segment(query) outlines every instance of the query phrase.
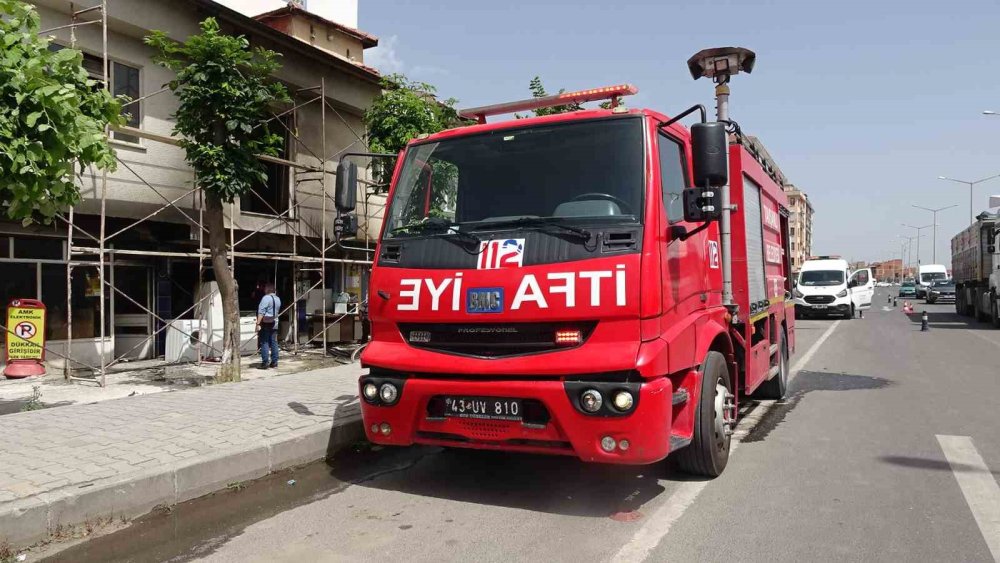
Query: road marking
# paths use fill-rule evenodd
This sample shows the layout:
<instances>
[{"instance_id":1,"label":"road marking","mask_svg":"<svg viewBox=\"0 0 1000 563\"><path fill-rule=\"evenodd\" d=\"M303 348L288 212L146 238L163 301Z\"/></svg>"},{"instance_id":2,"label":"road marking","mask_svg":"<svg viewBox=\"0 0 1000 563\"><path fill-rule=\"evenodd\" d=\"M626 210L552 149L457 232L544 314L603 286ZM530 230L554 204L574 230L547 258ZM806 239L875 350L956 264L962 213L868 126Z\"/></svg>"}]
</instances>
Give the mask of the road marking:
<instances>
[{"instance_id":1,"label":"road marking","mask_svg":"<svg viewBox=\"0 0 1000 563\"><path fill-rule=\"evenodd\" d=\"M669 532L673 525L694 502L700 493L711 481L687 481L679 485L678 489L655 511L611 560L614 563L635 563L644 561ZM833 323L793 366L789 374L789 382L800 372L842 321L838 320ZM761 404L759 416L755 411L753 418L754 425L777 401L768 401L769 404ZM751 428L738 428L739 435L734 435L734 438L742 438ZM734 453L740 442L733 439L730 449L730 457Z\"/></svg>"},{"instance_id":2,"label":"road marking","mask_svg":"<svg viewBox=\"0 0 1000 563\"><path fill-rule=\"evenodd\" d=\"M812 357L823 343L828 339L833 332L842 321L838 320L832 324L795 364L791 369L789 376L789 381L791 381Z\"/></svg>"},{"instance_id":3,"label":"road marking","mask_svg":"<svg viewBox=\"0 0 1000 563\"><path fill-rule=\"evenodd\" d=\"M981 532L995 560L1000 562L1000 487L975 447L970 437L937 435L936 437L978 525Z\"/></svg>"}]
</instances>

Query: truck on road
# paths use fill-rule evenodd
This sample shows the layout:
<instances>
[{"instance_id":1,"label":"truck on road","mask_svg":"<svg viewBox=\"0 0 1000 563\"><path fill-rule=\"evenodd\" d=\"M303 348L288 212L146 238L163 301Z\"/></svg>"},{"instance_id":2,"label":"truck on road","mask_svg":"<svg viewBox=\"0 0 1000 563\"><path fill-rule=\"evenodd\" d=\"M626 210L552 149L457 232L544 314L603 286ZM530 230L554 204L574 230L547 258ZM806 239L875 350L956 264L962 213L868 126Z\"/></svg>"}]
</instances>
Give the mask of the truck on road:
<instances>
[{"instance_id":1,"label":"truck on road","mask_svg":"<svg viewBox=\"0 0 1000 563\"><path fill-rule=\"evenodd\" d=\"M955 306L958 313L965 316L973 316L982 321L990 320L996 327L1000 328L1000 270L1000 257L997 252L1000 235L1000 212L993 210L979 214L974 223L951 239L953 279L955 283Z\"/></svg>"},{"instance_id":2,"label":"truck on road","mask_svg":"<svg viewBox=\"0 0 1000 563\"><path fill-rule=\"evenodd\" d=\"M404 446L414 444L567 455L593 462L646 465L674 454L683 470L717 477L726 466L741 393L776 399L785 396L795 339L786 197L771 166L728 115L729 77L752 69L753 52L732 48L701 51L689 63L693 75L714 78L720 119L711 123L700 105L672 117L651 109L625 109L620 100L637 89L623 85L482 107L460 112L478 123L416 138L399 154L369 285L372 338L360 359L369 370L358 382L367 439L378 444ZM487 123L488 116L603 99L611 100L609 108ZM345 157L338 166L336 198L340 213L353 211L357 192L357 165ZM679 119L700 113L701 121L685 128Z\"/></svg>"}]
</instances>

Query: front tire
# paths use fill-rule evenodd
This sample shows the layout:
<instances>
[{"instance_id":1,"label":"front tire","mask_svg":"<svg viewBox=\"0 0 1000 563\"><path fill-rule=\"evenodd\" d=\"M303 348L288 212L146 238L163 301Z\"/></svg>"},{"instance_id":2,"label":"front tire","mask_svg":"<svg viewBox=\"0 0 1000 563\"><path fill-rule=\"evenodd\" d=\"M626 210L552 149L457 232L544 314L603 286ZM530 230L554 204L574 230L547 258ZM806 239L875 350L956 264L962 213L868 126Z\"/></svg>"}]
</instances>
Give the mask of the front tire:
<instances>
[{"instance_id":1,"label":"front tire","mask_svg":"<svg viewBox=\"0 0 1000 563\"><path fill-rule=\"evenodd\" d=\"M735 425L735 405L728 370L724 355L715 351L709 351L701 367L701 387L694 420L694 431L691 443L675 454L678 467L685 472L710 477L717 477L723 472L728 462L730 449L732 431Z\"/></svg>"}]
</instances>

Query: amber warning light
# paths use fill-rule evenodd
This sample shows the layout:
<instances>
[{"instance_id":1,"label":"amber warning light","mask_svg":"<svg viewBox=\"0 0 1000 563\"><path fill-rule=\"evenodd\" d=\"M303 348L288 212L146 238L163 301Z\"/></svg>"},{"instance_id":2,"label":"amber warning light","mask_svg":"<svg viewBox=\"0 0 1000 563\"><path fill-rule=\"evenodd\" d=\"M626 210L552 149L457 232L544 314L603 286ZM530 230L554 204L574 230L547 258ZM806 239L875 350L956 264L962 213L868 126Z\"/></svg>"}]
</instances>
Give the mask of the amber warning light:
<instances>
[{"instance_id":1,"label":"amber warning light","mask_svg":"<svg viewBox=\"0 0 1000 563\"><path fill-rule=\"evenodd\" d=\"M630 84L623 84L613 86L563 93L555 95L503 103L460 110L459 115L464 118L475 119L480 123L486 123L486 116L507 114L522 111L528 111L548 107L610 99L612 108L618 107L622 96L638 94L638 89Z\"/></svg>"},{"instance_id":2,"label":"amber warning light","mask_svg":"<svg viewBox=\"0 0 1000 563\"><path fill-rule=\"evenodd\" d=\"M582 343L582 332L578 329L560 329L555 332L555 343L558 345L574 345Z\"/></svg>"}]
</instances>

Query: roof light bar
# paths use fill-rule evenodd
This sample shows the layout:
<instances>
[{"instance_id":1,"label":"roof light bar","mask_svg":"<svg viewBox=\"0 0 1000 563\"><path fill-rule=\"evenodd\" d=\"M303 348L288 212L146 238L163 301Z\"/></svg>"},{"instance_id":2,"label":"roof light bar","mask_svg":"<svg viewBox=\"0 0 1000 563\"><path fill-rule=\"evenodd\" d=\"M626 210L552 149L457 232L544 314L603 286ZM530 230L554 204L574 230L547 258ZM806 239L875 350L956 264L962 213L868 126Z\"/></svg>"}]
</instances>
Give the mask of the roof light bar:
<instances>
[{"instance_id":1,"label":"roof light bar","mask_svg":"<svg viewBox=\"0 0 1000 563\"><path fill-rule=\"evenodd\" d=\"M487 116L513 113L519 111L526 111L549 107L600 100L610 99L612 103L612 108L617 107L622 96L638 94L638 89L630 83L612 86L564 93L538 98L534 98L460 110L459 115L464 118L475 119L480 123L485 123Z\"/></svg>"}]
</instances>

